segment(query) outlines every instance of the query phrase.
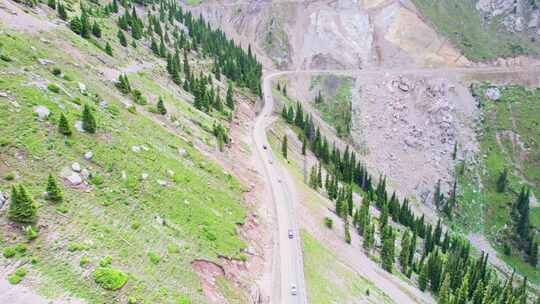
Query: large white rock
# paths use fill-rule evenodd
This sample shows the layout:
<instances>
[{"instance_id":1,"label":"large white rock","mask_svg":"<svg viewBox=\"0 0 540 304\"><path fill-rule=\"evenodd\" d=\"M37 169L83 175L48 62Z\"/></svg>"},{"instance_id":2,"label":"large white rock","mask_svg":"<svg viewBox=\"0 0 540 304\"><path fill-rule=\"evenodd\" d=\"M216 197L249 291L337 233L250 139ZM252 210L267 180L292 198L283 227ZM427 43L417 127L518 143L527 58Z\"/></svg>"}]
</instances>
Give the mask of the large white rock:
<instances>
[{"instance_id":1,"label":"large white rock","mask_svg":"<svg viewBox=\"0 0 540 304\"><path fill-rule=\"evenodd\" d=\"M45 119L50 115L50 111L47 107L43 106L40 105L40 106L35 107L34 111L38 116L41 120Z\"/></svg>"},{"instance_id":2,"label":"large white rock","mask_svg":"<svg viewBox=\"0 0 540 304\"><path fill-rule=\"evenodd\" d=\"M491 87L493 88L488 88L485 92L485 97L493 101L500 99L501 95L501 93L499 89L495 87Z\"/></svg>"},{"instance_id":3,"label":"large white rock","mask_svg":"<svg viewBox=\"0 0 540 304\"><path fill-rule=\"evenodd\" d=\"M74 172L81 172L81 167L79 163L77 162L76 162L72 164L71 167Z\"/></svg>"},{"instance_id":4,"label":"large white rock","mask_svg":"<svg viewBox=\"0 0 540 304\"><path fill-rule=\"evenodd\" d=\"M92 159L93 155L93 152L91 151L87 151L84 155L84 159L87 160L88 160Z\"/></svg>"}]
</instances>

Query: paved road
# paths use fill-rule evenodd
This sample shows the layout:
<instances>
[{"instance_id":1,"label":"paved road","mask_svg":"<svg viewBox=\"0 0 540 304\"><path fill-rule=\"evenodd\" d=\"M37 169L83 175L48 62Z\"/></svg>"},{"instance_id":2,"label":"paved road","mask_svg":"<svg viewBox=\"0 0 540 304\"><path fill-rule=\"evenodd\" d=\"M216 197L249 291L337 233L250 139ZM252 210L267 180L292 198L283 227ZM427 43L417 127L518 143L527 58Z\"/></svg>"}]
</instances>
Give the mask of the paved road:
<instances>
[{"instance_id":1,"label":"paved road","mask_svg":"<svg viewBox=\"0 0 540 304\"><path fill-rule=\"evenodd\" d=\"M265 131L272 121L272 114L274 101L271 92L271 78L282 74L280 73L267 74L263 81L263 91L264 105L256 120L252 135L256 148L257 155L264 168L264 174L270 188L275 207L277 222L276 248L274 254L273 292L271 302L289 304L289 303L302 304L308 303L303 270L303 260L297 220L295 213L297 202L291 192L290 186L286 181L284 169L272 153ZM292 240L288 238L288 229L293 230L294 236ZM293 295L291 291L293 285L297 286L297 294Z\"/></svg>"}]
</instances>

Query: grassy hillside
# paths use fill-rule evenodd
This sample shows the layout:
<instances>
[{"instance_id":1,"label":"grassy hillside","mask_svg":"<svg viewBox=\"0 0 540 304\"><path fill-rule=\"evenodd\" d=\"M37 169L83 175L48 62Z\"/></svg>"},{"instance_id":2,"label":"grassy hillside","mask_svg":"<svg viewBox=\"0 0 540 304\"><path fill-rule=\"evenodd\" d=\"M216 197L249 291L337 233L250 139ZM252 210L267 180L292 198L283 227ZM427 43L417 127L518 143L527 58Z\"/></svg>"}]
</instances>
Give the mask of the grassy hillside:
<instances>
[{"instance_id":1,"label":"grassy hillside","mask_svg":"<svg viewBox=\"0 0 540 304\"><path fill-rule=\"evenodd\" d=\"M512 210L522 186L528 186L537 197L540 189L540 128L538 120L540 116L540 90L529 90L520 86L504 86L498 87L502 95L496 102L485 98L485 91L493 86L486 84L476 86L473 92L479 98L484 116L480 135L481 153L485 157L481 162L482 166L466 165L466 169L458 178L460 195L458 200L462 202L461 210L457 214L457 221L468 230L485 232L499 250L502 258L536 283L540 282L540 272L524 261L526 257L515 243L515 225ZM534 232L540 229L539 213L540 209L537 204L531 204L529 221ZM507 191L502 192L497 191L497 181L505 169L509 171ZM483 221L478 220L478 209L484 209ZM504 246L511 248L510 254L504 252ZM459 164L457 171L462 171Z\"/></svg>"},{"instance_id":2,"label":"grassy hillside","mask_svg":"<svg viewBox=\"0 0 540 304\"><path fill-rule=\"evenodd\" d=\"M468 0L444 1L420 0L413 0L414 4L426 18L430 22L434 25L437 30L444 35L455 45L459 48L468 59L475 61L482 61L502 57L514 56L524 54L536 54L540 53L540 46L531 42L527 39L515 34L502 31L498 29L498 20L494 19L493 22L485 22L475 7L476 1Z\"/></svg>"},{"instance_id":3,"label":"grassy hillside","mask_svg":"<svg viewBox=\"0 0 540 304\"><path fill-rule=\"evenodd\" d=\"M61 24L50 31L40 33L17 31L0 24L0 93L0 157L0 191L8 195L13 185L24 185L38 206L37 238L30 240L22 225L15 224L7 218L8 206L0 210L0 258L2 265L23 265L28 271L22 283L30 284L46 297L54 298L66 293L90 303L139 303L206 303L201 284L190 263L197 258L219 263L218 255L244 260L241 250L247 246L237 235L238 225L243 223L246 214L241 199L243 189L237 180L194 148L194 144L215 146L212 125L227 116L215 112L208 114L193 108L188 94L169 82L163 60L158 60L141 41L136 49L121 47L116 37L118 28L113 18L98 18L103 32L101 39L83 39ZM133 87L139 89L148 101L147 105L133 104L131 98L120 94L107 74L125 71ZM126 285L116 291L108 290L99 285L94 272L100 265L126 274ZM81 119L82 105L89 105L97 121L97 134L82 133L75 128L75 122ZM63 203L52 203L43 196L49 174L55 177L64 194ZM80 185L74 186L61 176L76 162L89 174ZM73 133L70 137L59 134L57 127L61 113L66 116ZM205 59L194 53L190 55L195 72L204 69ZM162 96L169 113L166 117L155 112L158 96ZM46 107L51 113L41 120L36 113L36 107ZM108 41L112 47L114 56L107 55L101 48ZM43 10L53 17L55 12L43 6ZM82 156L89 151L93 154L88 160ZM223 289L230 288L228 282L221 282ZM135 61L144 58L148 65Z\"/></svg>"}]
</instances>

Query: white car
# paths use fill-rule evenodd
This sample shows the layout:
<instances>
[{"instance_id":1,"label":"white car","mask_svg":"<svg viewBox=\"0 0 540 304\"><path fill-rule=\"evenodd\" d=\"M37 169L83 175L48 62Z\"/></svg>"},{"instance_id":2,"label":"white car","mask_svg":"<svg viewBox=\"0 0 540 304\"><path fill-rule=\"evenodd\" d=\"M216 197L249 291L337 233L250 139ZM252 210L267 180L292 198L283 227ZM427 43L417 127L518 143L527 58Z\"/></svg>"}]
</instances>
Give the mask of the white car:
<instances>
[{"instance_id":1,"label":"white car","mask_svg":"<svg viewBox=\"0 0 540 304\"><path fill-rule=\"evenodd\" d=\"M293 296L297 295L297 289L295 285L293 284L292 283L291 289L291 293Z\"/></svg>"},{"instance_id":2,"label":"white car","mask_svg":"<svg viewBox=\"0 0 540 304\"><path fill-rule=\"evenodd\" d=\"M294 236L293 231L294 230L290 229L288 231L288 235L289 239L293 239Z\"/></svg>"}]
</instances>

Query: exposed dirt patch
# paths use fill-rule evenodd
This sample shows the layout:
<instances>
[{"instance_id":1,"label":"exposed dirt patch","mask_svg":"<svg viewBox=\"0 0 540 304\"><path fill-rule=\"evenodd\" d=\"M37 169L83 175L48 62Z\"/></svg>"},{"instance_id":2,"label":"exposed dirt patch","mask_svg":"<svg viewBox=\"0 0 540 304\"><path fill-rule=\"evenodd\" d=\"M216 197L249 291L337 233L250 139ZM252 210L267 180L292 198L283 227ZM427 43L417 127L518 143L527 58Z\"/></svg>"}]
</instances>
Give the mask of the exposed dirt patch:
<instances>
[{"instance_id":1,"label":"exposed dirt patch","mask_svg":"<svg viewBox=\"0 0 540 304\"><path fill-rule=\"evenodd\" d=\"M16 30L28 31L33 32L49 30L57 25L43 18L47 14L39 8L33 9L26 7L20 6L8 0L0 0L0 23Z\"/></svg>"},{"instance_id":2,"label":"exposed dirt patch","mask_svg":"<svg viewBox=\"0 0 540 304\"><path fill-rule=\"evenodd\" d=\"M200 278L204 294L210 303L227 303L227 301L223 295L218 291L217 282L216 283L217 278L225 276L225 272L222 266L212 262L204 260L196 260L191 263L194 270Z\"/></svg>"}]
</instances>

